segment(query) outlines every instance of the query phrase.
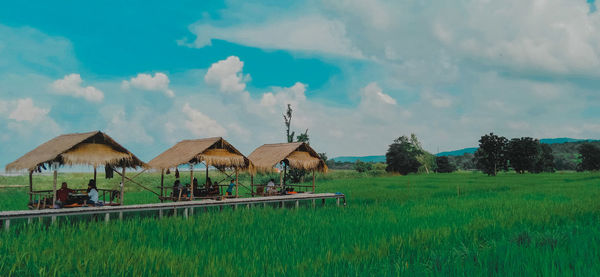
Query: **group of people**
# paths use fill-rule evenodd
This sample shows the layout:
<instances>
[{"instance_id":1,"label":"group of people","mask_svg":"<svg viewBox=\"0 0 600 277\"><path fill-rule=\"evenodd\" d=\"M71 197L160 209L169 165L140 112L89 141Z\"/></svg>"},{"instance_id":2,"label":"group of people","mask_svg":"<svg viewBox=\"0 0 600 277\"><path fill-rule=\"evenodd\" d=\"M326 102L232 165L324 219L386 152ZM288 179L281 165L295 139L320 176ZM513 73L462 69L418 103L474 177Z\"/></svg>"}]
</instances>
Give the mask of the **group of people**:
<instances>
[{"instance_id":1,"label":"group of people","mask_svg":"<svg viewBox=\"0 0 600 277\"><path fill-rule=\"evenodd\" d=\"M88 183L88 187L83 194L78 194L75 190L68 188L67 182L62 182L61 188L56 191L56 200L55 207L62 208L66 205L77 204L81 204L84 206L92 205L93 206L102 206L103 204L99 199L99 195L95 180L90 179Z\"/></svg>"},{"instance_id":2,"label":"group of people","mask_svg":"<svg viewBox=\"0 0 600 277\"><path fill-rule=\"evenodd\" d=\"M207 178L206 183L203 188L199 186L197 178L193 178L192 185L191 187L189 183L182 184L180 180L176 179L173 184L173 196L177 198L181 197L185 197L190 198L193 191L194 197L200 197L220 194L219 185L216 181L212 182L210 178ZM233 191L236 185L235 180L231 180L228 186L226 191L226 195L233 195Z\"/></svg>"}]
</instances>

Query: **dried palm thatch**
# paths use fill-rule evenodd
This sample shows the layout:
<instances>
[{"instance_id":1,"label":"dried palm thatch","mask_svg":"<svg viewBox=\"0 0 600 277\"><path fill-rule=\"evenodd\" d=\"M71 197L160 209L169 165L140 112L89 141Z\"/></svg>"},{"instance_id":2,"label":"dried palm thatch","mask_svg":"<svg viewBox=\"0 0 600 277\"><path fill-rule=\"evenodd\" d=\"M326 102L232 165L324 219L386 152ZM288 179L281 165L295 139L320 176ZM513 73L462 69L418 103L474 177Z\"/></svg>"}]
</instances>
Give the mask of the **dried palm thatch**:
<instances>
[{"instance_id":1,"label":"dried palm thatch","mask_svg":"<svg viewBox=\"0 0 600 277\"><path fill-rule=\"evenodd\" d=\"M235 168L253 171L252 163L243 154L221 137L210 138L191 140L186 140L179 142L153 159L148 163L151 168L158 169L167 169L176 167L182 164L194 164L204 162L211 166L222 168Z\"/></svg>"},{"instance_id":2,"label":"dried palm thatch","mask_svg":"<svg viewBox=\"0 0 600 277\"><path fill-rule=\"evenodd\" d=\"M257 171L262 172L273 172L275 167L278 163L283 162L293 168L307 170L313 170L321 172L327 172L327 167L325 163L315 151L310 146L305 143L299 142L294 143L266 144L258 148L250 154L249 158L254 165Z\"/></svg>"},{"instance_id":3,"label":"dried palm thatch","mask_svg":"<svg viewBox=\"0 0 600 277\"><path fill-rule=\"evenodd\" d=\"M6 166L6 171L11 171L27 169L34 172L38 167L46 165L49 166L54 163L61 165L89 165L93 166L106 165L114 167L128 167L133 168L146 166L142 161L107 135L99 131L94 132L66 134L57 137L43 144Z\"/></svg>"}]
</instances>

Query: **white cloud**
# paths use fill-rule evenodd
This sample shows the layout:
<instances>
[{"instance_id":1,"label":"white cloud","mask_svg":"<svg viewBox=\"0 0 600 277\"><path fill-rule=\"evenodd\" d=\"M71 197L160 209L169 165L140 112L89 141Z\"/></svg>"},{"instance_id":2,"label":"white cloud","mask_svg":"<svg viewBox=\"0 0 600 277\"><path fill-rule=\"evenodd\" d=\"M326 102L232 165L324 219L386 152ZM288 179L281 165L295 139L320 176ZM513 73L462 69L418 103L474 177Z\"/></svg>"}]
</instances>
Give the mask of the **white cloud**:
<instances>
[{"instance_id":1,"label":"white cloud","mask_svg":"<svg viewBox=\"0 0 600 277\"><path fill-rule=\"evenodd\" d=\"M45 118L48 113L49 113L50 109L39 108L35 106L31 98L23 98L25 99L20 99L16 101L16 108L9 113L9 118L19 122L23 121L36 122L40 121Z\"/></svg>"},{"instance_id":2,"label":"white cloud","mask_svg":"<svg viewBox=\"0 0 600 277\"><path fill-rule=\"evenodd\" d=\"M148 134L143 124L143 119L138 117L133 117L127 118L124 108L117 108L116 110L112 108L104 114L111 118L106 128L106 132L109 133L119 141L125 143L129 142L134 143L150 144L154 142L154 138Z\"/></svg>"},{"instance_id":3,"label":"white cloud","mask_svg":"<svg viewBox=\"0 0 600 277\"><path fill-rule=\"evenodd\" d=\"M425 90L423 93L423 98L427 101L433 106L437 108L447 108L451 106L452 105L452 101L449 97L442 94L433 92L430 90Z\"/></svg>"},{"instance_id":4,"label":"white cloud","mask_svg":"<svg viewBox=\"0 0 600 277\"><path fill-rule=\"evenodd\" d=\"M149 74L139 73L137 76L132 78L128 81L124 80L122 83L122 89L128 90L131 87L142 90L151 91L159 91L163 92L166 96L170 97L174 97L175 93L169 87L170 80L167 75L163 73L158 72L153 75Z\"/></svg>"},{"instance_id":5,"label":"white cloud","mask_svg":"<svg viewBox=\"0 0 600 277\"><path fill-rule=\"evenodd\" d=\"M190 105L186 103L183 108L183 112L187 118L184 122L184 127L194 135L198 137L226 136L227 132L219 123L198 110L193 109Z\"/></svg>"},{"instance_id":6,"label":"white cloud","mask_svg":"<svg viewBox=\"0 0 600 277\"><path fill-rule=\"evenodd\" d=\"M221 92L230 93L243 92L246 87L246 82L250 80L250 75L243 75L242 71L244 64L237 56L230 56L225 59L212 64L204 77L206 84L218 87Z\"/></svg>"},{"instance_id":7,"label":"white cloud","mask_svg":"<svg viewBox=\"0 0 600 277\"><path fill-rule=\"evenodd\" d=\"M227 27L217 27L207 24L194 24L189 28L196 36L195 43L188 45L199 48L210 45L210 39L220 39L255 47L270 49L281 49L311 52L315 51L335 55L340 55L358 58L363 58L362 54L346 36L346 27L344 23L338 20L333 20L320 15L309 15L305 16L285 17L257 24L249 24Z\"/></svg>"},{"instance_id":8,"label":"white cloud","mask_svg":"<svg viewBox=\"0 0 600 277\"><path fill-rule=\"evenodd\" d=\"M362 89L362 101L369 102L373 101L374 102L379 102L391 105L397 105L396 100L389 95L384 93L377 83L373 82L372 82Z\"/></svg>"},{"instance_id":9,"label":"white cloud","mask_svg":"<svg viewBox=\"0 0 600 277\"><path fill-rule=\"evenodd\" d=\"M59 94L68 95L72 96L86 99L87 101L98 102L102 101L104 96L102 91L92 86L83 87L82 85L83 81L79 74L70 74L61 79L57 80L53 82L51 86L54 91Z\"/></svg>"}]
</instances>

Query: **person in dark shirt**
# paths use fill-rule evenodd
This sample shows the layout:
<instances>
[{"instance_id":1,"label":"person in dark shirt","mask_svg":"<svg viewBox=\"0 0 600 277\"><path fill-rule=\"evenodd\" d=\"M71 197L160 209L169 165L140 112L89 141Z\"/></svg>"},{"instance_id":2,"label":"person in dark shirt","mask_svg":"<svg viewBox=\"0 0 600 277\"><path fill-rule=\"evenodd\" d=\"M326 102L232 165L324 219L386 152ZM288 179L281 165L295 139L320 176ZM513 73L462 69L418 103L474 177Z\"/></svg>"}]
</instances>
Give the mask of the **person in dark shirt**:
<instances>
[{"instance_id":1,"label":"person in dark shirt","mask_svg":"<svg viewBox=\"0 0 600 277\"><path fill-rule=\"evenodd\" d=\"M61 187L56 193L57 205L62 208L68 202L69 196L70 193L74 193L74 190L69 189L66 182L62 182Z\"/></svg>"}]
</instances>

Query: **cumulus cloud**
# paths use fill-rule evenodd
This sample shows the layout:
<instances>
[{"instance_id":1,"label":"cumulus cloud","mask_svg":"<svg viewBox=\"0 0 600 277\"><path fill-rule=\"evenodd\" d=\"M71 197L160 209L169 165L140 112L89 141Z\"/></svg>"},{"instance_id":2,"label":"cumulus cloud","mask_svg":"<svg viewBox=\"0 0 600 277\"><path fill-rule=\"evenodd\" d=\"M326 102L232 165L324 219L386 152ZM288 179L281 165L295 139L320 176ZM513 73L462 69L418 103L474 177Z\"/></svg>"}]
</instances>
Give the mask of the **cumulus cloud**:
<instances>
[{"instance_id":1,"label":"cumulus cloud","mask_svg":"<svg viewBox=\"0 0 600 277\"><path fill-rule=\"evenodd\" d=\"M432 92L432 91L427 89L422 94L424 99L428 102L434 107L439 108L447 108L451 106L452 105L452 101L449 97L439 93Z\"/></svg>"},{"instance_id":2,"label":"cumulus cloud","mask_svg":"<svg viewBox=\"0 0 600 277\"><path fill-rule=\"evenodd\" d=\"M362 101L367 102L376 102L383 103L391 105L397 105L396 100L389 95L384 93L377 83L373 82L372 82L362 89Z\"/></svg>"},{"instance_id":3,"label":"cumulus cloud","mask_svg":"<svg viewBox=\"0 0 600 277\"><path fill-rule=\"evenodd\" d=\"M83 87L82 85L83 81L80 76L80 74L73 74L65 75L65 78L54 81L51 86L54 91L59 94L65 95L69 95L74 97L83 98L88 101L95 102L99 102L103 100L104 96L102 91L92 86Z\"/></svg>"},{"instance_id":4,"label":"cumulus cloud","mask_svg":"<svg viewBox=\"0 0 600 277\"><path fill-rule=\"evenodd\" d=\"M201 112L197 110L192 108L189 104L186 103L183 108L183 112L187 118L184 122L184 127L194 135L198 137L223 136L226 136L227 132L218 122Z\"/></svg>"},{"instance_id":5,"label":"cumulus cloud","mask_svg":"<svg viewBox=\"0 0 600 277\"><path fill-rule=\"evenodd\" d=\"M105 112L106 116L110 116L109 122L106 128L106 132L111 134L116 139L121 142L128 143L126 142L137 143L150 144L154 142L154 138L150 135L148 133L144 127L142 118L128 117L123 108L118 108L115 110L111 109L109 112Z\"/></svg>"},{"instance_id":6,"label":"cumulus cloud","mask_svg":"<svg viewBox=\"0 0 600 277\"><path fill-rule=\"evenodd\" d=\"M154 77L150 74L140 73L135 77L131 78L128 82L127 80L122 81L121 88L127 90L132 87L137 89L149 91L158 91L163 92L166 96L170 97L174 97L175 95L174 91L169 88L170 81L167 75L159 72L154 74Z\"/></svg>"},{"instance_id":7,"label":"cumulus cloud","mask_svg":"<svg viewBox=\"0 0 600 277\"><path fill-rule=\"evenodd\" d=\"M212 64L208 70L204 78L206 84L217 87L221 92L230 93L243 92L246 87L246 82L250 80L250 75L244 75L242 71L244 64L237 56L230 56L225 59Z\"/></svg>"},{"instance_id":8,"label":"cumulus cloud","mask_svg":"<svg viewBox=\"0 0 600 277\"><path fill-rule=\"evenodd\" d=\"M50 109L46 109L35 106L31 98L23 98L25 99L20 99L16 101L16 107L9 113L9 118L14 120L18 122L25 121L33 122L37 122L45 118L48 113L49 113Z\"/></svg>"},{"instance_id":9,"label":"cumulus cloud","mask_svg":"<svg viewBox=\"0 0 600 277\"><path fill-rule=\"evenodd\" d=\"M346 27L344 23L338 20L333 20L321 15L309 15L305 16L285 17L281 19L275 19L262 23L241 25L226 27L218 27L201 23L192 25L190 29L196 36L194 43L185 45L201 48L210 44L211 39L220 39L255 47L270 49L283 49L312 52L316 51L333 55L340 55L358 58L363 58L362 54L346 36ZM183 40L179 44L186 44Z\"/></svg>"}]
</instances>

